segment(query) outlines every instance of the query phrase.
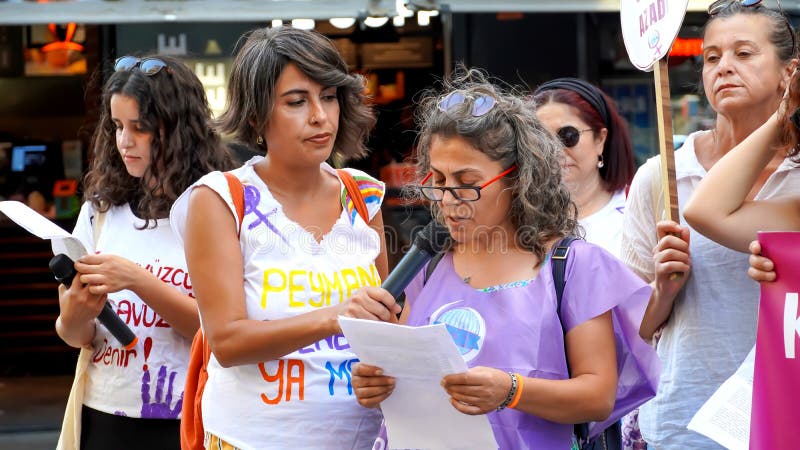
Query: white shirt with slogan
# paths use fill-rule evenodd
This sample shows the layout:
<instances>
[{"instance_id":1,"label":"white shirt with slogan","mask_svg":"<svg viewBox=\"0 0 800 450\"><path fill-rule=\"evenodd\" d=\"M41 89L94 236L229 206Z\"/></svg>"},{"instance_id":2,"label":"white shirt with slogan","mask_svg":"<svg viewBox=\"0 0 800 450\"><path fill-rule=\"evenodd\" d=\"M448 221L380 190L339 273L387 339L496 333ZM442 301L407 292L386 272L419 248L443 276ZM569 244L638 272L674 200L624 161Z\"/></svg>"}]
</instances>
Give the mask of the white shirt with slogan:
<instances>
[{"instance_id":1,"label":"white shirt with slogan","mask_svg":"<svg viewBox=\"0 0 800 450\"><path fill-rule=\"evenodd\" d=\"M370 448L378 432L381 416L379 410L364 408L357 403L351 382L352 367L358 361L343 334L337 334L303 347L279 359L225 368L212 356L208 366L209 377L202 399L204 429L240 449L331 449ZM374 262L380 251L380 236L352 208L342 184L341 190L344 207L338 220L319 242L308 231L285 215L282 206L272 195L252 166L263 158L257 157L233 172L243 182L245 206L240 238L244 267L245 304L248 318L265 321L283 319L338 304L348 298L361 286L380 286L381 280ZM383 196L384 184L359 171L348 169L358 184L371 218L379 211ZM237 217L226 179L219 171L202 177L195 185L206 185L218 193ZM178 235L183 235L190 188L176 202L170 214ZM326 163L321 167L333 176L337 173Z\"/></svg>"},{"instance_id":2,"label":"white shirt with slogan","mask_svg":"<svg viewBox=\"0 0 800 450\"><path fill-rule=\"evenodd\" d=\"M134 348L126 350L98 321L93 346L93 353L89 367L84 402L86 406L106 413L136 418L179 419L191 341L178 333L148 305L132 291L123 290L108 294L108 300L117 314L137 336L138 342ZM192 290L182 246L170 226L168 219L158 219L156 228L138 229L145 221L135 217L128 205L113 207L107 212L97 244L94 242L93 223L95 212L88 202L82 207L73 235L83 242L89 252L119 255L148 270L165 283L183 293L191 295Z\"/></svg>"}]
</instances>

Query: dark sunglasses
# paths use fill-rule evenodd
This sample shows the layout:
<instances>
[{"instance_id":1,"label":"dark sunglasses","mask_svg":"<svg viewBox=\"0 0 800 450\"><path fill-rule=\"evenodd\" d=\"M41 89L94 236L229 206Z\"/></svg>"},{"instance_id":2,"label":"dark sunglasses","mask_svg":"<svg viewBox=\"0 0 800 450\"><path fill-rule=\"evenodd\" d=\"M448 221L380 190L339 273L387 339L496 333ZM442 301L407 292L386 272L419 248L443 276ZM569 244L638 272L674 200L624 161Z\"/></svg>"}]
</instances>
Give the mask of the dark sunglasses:
<instances>
[{"instance_id":1,"label":"dark sunglasses","mask_svg":"<svg viewBox=\"0 0 800 450\"><path fill-rule=\"evenodd\" d=\"M480 117L492 110L496 103L496 98L486 95L479 96L475 98L469 97L457 91L453 91L441 99L437 105L439 110L443 112L447 112L456 106L466 102L469 99L473 100L472 107L470 112L473 117Z\"/></svg>"},{"instance_id":2,"label":"dark sunglasses","mask_svg":"<svg viewBox=\"0 0 800 450\"><path fill-rule=\"evenodd\" d=\"M580 130L573 126L564 126L557 130L556 134L559 139L566 148L571 148L577 145L583 132L592 131L592 129L588 129Z\"/></svg>"},{"instance_id":3,"label":"dark sunglasses","mask_svg":"<svg viewBox=\"0 0 800 450\"><path fill-rule=\"evenodd\" d=\"M735 3L739 3L743 7L755 7L760 6L763 0L716 0L710 4L707 11L709 16L714 16ZM781 5L780 0L776 0L777 5L780 13L784 19L786 25L792 40L792 49L794 50L796 46L796 39L794 31L788 18L784 12Z\"/></svg>"},{"instance_id":4,"label":"dark sunglasses","mask_svg":"<svg viewBox=\"0 0 800 450\"><path fill-rule=\"evenodd\" d=\"M147 76L153 76L165 69L170 74L171 70L167 63L160 59L156 58L146 58L142 59L134 56L124 56L116 59L114 66L114 71L129 71L137 68Z\"/></svg>"}]
</instances>

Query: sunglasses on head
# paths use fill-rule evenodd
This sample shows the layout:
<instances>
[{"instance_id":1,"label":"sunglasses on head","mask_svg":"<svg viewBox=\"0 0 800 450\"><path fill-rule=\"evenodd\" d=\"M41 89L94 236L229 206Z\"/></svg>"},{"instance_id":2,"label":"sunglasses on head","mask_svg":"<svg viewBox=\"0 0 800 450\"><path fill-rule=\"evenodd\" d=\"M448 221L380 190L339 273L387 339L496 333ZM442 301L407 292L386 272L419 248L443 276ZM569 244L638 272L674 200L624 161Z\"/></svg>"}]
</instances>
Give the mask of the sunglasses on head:
<instances>
[{"instance_id":1,"label":"sunglasses on head","mask_svg":"<svg viewBox=\"0 0 800 450\"><path fill-rule=\"evenodd\" d=\"M142 59L134 56L124 56L116 59L114 66L114 71L129 71L137 68L147 76L153 76L166 69L168 73L172 71L167 64L167 63L160 59L156 58L146 58Z\"/></svg>"},{"instance_id":2,"label":"sunglasses on head","mask_svg":"<svg viewBox=\"0 0 800 450\"><path fill-rule=\"evenodd\" d=\"M716 0L710 4L707 11L709 16L713 17L725 9L738 2L742 7L755 7L760 6L763 0ZM796 38L792 26L782 8L780 0L776 0L779 12L784 19L786 25L792 40L792 49L796 48Z\"/></svg>"},{"instance_id":3,"label":"sunglasses on head","mask_svg":"<svg viewBox=\"0 0 800 450\"><path fill-rule=\"evenodd\" d=\"M473 98L465 95L457 91L453 91L441 99L437 105L439 110L443 112L447 112L458 105L465 103L468 99L473 101L470 113L473 117L480 117L492 110L496 103L496 99L488 95L483 95Z\"/></svg>"},{"instance_id":4,"label":"sunglasses on head","mask_svg":"<svg viewBox=\"0 0 800 450\"><path fill-rule=\"evenodd\" d=\"M577 145L583 132L592 131L592 129L579 130L573 126L570 125L559 128L556 133L556 134L559 139L566 148L571 148Z\"/></svg>"}]
</instances>

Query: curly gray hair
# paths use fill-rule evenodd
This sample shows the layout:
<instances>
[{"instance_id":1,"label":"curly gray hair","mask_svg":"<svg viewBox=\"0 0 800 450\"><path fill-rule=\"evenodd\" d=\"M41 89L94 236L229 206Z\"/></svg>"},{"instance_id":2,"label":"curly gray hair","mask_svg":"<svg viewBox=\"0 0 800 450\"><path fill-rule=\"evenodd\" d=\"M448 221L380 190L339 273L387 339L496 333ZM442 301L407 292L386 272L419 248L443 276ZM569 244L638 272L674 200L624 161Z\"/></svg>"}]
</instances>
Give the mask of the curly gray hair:
<instances>
[{"instance_id":1,"label":"curly gray hair","mask_svg":"<svg viewBox=\"0 0 800 450\"><path fill-rule=\"evenodd\" d=\"M443 93L429 90L420 103L417 120L420 131L417 150L417 168L420 179L430 171L430 147L434 136L446 138L459 136L493 160L507 168L516 163L517 169L502 180L512 193L512 202L509 214L516 231L515 239L519 246L531 250L542 262L547 251L547 245L552 239L578 233L577 208L571 199L568 191L561 181L562 145L545 129L536 116L535 106L522 95L507 92L489 81L481 70L458 68L449 80L443 80ZM474 99L489 96L495 100L494 106L484 114L476 117L473 113ZM454 91L460 92L466 100L443 111L439 106L440 99ZM441 211L434 202L431 213L441 222Z\"/></svg>"}]
</instances>

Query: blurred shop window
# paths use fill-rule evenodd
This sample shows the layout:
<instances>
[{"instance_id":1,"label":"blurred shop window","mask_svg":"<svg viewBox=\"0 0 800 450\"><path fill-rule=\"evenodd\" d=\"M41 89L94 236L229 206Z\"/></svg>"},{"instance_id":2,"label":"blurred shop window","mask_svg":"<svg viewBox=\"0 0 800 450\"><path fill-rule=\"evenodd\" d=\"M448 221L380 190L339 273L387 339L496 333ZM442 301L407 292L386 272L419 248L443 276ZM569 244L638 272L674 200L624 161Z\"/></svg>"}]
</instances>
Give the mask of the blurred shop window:
<instances>
[{"instance_id":1,"label":"blurred shop window","mask_svg":"<svg viewBox=\"0 0 800 450\"><path fill-rule=\"evenodd\" d=\"M192 58L180 57L185 64L193 70L203 85L212 115L216 117L224 111L226 103L226 92L228 80L233 59L229 57L209 56L211 57L196 57Z\"/></svg>"},{"instance_id":2,"label":"blurred shop window","mask_svg":"<svg viewBox=\"0 0 800 450\"><path fill-rule=\"evenodd\" d=\"M402 70L398 70L394 75L394 79L382 83L379 78L378 74L374 72L368 73L365 76L367 82L366 93L372 103L380 105L388 104L405 98L405 74Z\"/></svg>"},{"instance_id":3,"label":"blurred shop window","mask_svg":"<svg viewBox=\"0 0 800 450\"><path fill-rule=\"evenodd\" d=\"M84 43L86 38L85 27L76 23L60 24L51 23L47 25L32 25L26 28L25 45L25 76L79 75L87 73L87 61L84 52Z\"/></svg>"},{"instance_id":4,"label":"blurred shop window","mask_svg":"<svg viewBox=\"0 0 800 450\"><path fill-rule=\"evenodd\" d=\"M627 122L633 146L636 165L639 166L651 156L658 153L658 138L656 122L655 99L655 91L652 78L622 78L604 80L602 84L604 90L616 103L619 113Z\"/></svg>"}]
</instances>

